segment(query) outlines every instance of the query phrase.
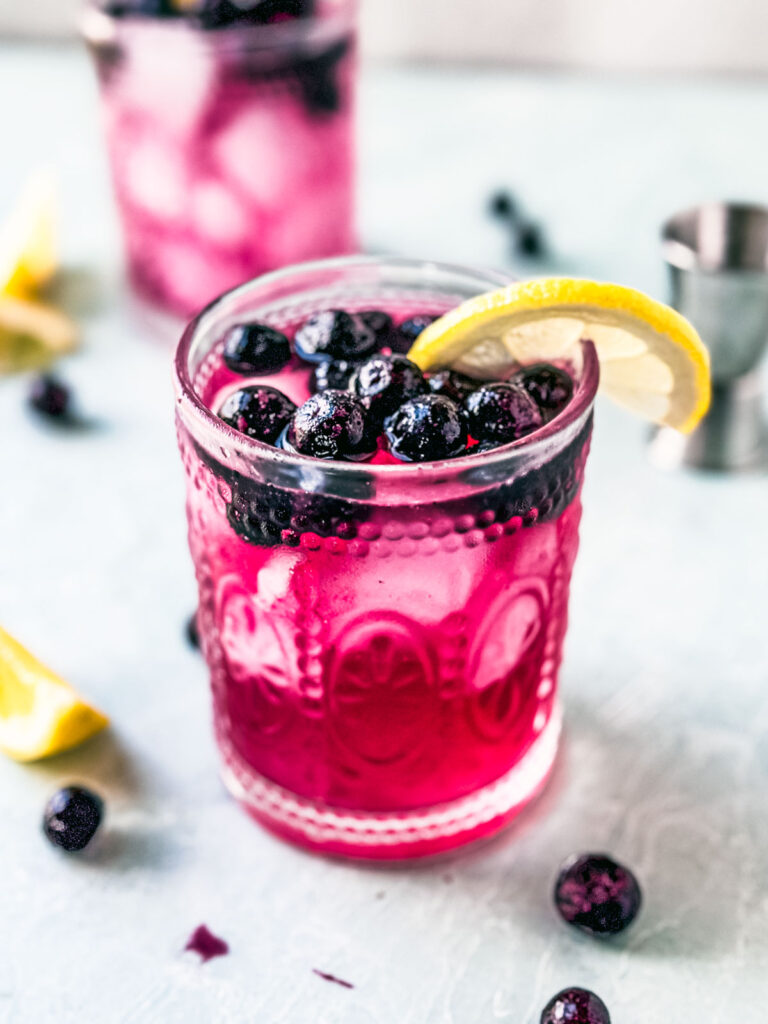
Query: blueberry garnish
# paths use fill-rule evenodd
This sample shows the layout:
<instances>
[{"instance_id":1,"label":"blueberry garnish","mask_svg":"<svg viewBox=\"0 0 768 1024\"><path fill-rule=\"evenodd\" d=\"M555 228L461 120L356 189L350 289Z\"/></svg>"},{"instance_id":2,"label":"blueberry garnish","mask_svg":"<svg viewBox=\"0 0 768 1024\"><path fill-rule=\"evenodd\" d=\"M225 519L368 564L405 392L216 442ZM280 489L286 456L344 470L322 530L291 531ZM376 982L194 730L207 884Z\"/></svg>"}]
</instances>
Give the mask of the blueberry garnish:
<instances>
[{"instance_id":1,"label":"blueberry garnish","mask_svg":"<svg viewBox=\"0 0 768 1024\"><path fill-rule=\"evenodd\" d=\"M401 323L394 334L390 346L394 352L407 353L423 330L438 319L437 315L422 314L410 318Z\"/></svg>"},{"instance_id":2,"label":"blueberry garnish","mask_svg":"<svg viewBox=\"0 0 768 1024\"><path fill-rule=\"evenodd\" d=\"M69 852L79 851L86 847L93 838L101 822L103 815L103 803L100 797L91 791L80 786L69 786L59 790L51 797L44 812L43 825L44 833L51 843Z\"/></svg>"},{"instance_id":3,"label":"blueberry garnish","mask_svg":"<svg viewBox=\"0 0 768 1024\"><path fill-rule=\"evenodd\" d=\"M290 343L285 335L266 324L258 323L251 323L233 326L226 336L223 349L223 359L228 368L241 375L274 373L280 370L290 361L291 355Z\"/></svg>"},{"instance_id":4,"label":"blueberry garnish","mask_svg":"<svg viewBox=\"0 0 768 1024\"><path fill-rule=\"evenodd\" d=\"M565 371L546 363L528 365L513 375L509 382L522 387L534 400L543 414L546 421L550 420L567 405L573 394L573 381Z\"/></svg>"},{"instance_id":5,"label":"blueberry garnish","mask_svg":"<svg viewBox=\"0 0 768 1024\"><path fill-rule=\"evenodd\" d=\"M279 391L266 385L250 385L236 391L227 396L217 415L228 425L251 438L273 445L290 421L296 409L295 404Z\"/></svg>"},{"instance_id":6,"label":"blueberry garnish","mask_svg":"<svg viewBox=\"0 0 768 1024\"><path fill-rule=\"evenodd\" d=\"M390 345L394 328L393 319L389 314L383 311L375 310L362 311L358 314L365 324L373 330L376 335L378 347L382 348Z\"/></svg>"},{"instance_id":7,"label":"blueberry garnish","mask_svg":"<svg viewBox=\"0 0 768 1024\"><path fill-rule=\"evenodd\" d=\"M356 459L372 453L375 446L375 439L370 438L365 407L358 398L346 391L330 389L308 399L295 413L286 433L286 444L296 452L322 459Z\"/></svg>"},{"instance_id":8,"label":"blueberry garnish","mask_svg":"<svg viewBox=\"0 0 768 1024\"><path fill-rule=\"evenodd\" d=\"M357 367L357 363L341 360L327 360L316 364L310 377L310 388L312 392L317 393L330 389L343 390L347 389L351 377Z\"/></svg>"},{"instance_id":9,"label":"blueberry garnish","mask_svg":"<svg viewBox=\"0 0 768 1024\"><path fill-rule=\"evenodd\" d=\"M362 363L355 371L349 383L350 389L361 399L368 410L372 422L380 427L386 418L395 412L406 401L426 392L427 386L424 376L418 366L402 355L377 355Z\"/></svg>"},{"instance_id":10,"label":"blueberry garnish","mask_svg":"<svg viewBox=\"0 0 768 1024\"><path fill-rule=\"evenodd\" d=\"M594 936L609 936L619 933L629 926L638 914L642 900L641 890L633 873L604 854L589 854L574 858L563 867L556 881L554 896L556 907L565 921Z\"/></svg>"},{"instance_id":11,"label":"blueberry garnish","mask_svg":"<svg viewBox=\"0 0 768 1024\"><path fill-rule=\"evenodd\" d=\"M431 392L449 398L459 405L474 391L480 386L478 381L451 370L443 370L430 375L428 379L428 385Z\"/></svg>"},{"instance_id":12,"label":"blueberry garnish","mask_svg":"<svg viewBox=\"0 0 768 1024\"><path fill-rule=\"evenodd\" d=\"M611 1024L611 1019L607 1008L601 999L593 992L579 988L570 988L562 991L553 997L542 1012L539 1024Z\"/></svg>"},{"instance_id":13,"label":"blueberry garnish","mask_svg":"<svg viewBox=\"0 0 768 1024\"><path fill-rule=\"evenodd\" d=\"M297 354L306 361L315 362L327 359L360 361L378 348L376 332L368 326L359 314L352 314L338 310L329 310L314 314L296 332L294 343Z\"/></svg>"},{"instance_id":14,"label":"blueberry garnish","mask_svg":"<svg viewBox=\"0 0 768 1024\"><path fill-rule=\"evenodd\" d=\"M398 458L408 461L429 461L450 458L464 453L467 442L467 428L465 418L459 407L448 398L430 394L417 397L406 402L385 423L385 431L390 443L392 453Z\"/></svg>"},{"instance_id":15,"label":"blueberry garnish","mask_svg":"<svg viewBox=\"0 0 768 1024\"><path fill-rule=\"evenodd\" d=\"M468 421L470 435L479 442L492 442L498 445L506 444L527 435L542 425L543 417L535 402L521 387L508 383L497 383L482 386L467 397L463 405Z\"/></svg>"},{"instance_id":16,"label":"blueberry garnish","mask_svg":"<svg viewBox=\"0 0 768 1024\"><path fill-rule=\"evenodd\" d=\"M61 421L68 420L70 416L71 393L68 387L57 378L49 374L44 374L34 378L29 392L28 401L31 408L48 419Z\"/></svg>"}]
</instances>

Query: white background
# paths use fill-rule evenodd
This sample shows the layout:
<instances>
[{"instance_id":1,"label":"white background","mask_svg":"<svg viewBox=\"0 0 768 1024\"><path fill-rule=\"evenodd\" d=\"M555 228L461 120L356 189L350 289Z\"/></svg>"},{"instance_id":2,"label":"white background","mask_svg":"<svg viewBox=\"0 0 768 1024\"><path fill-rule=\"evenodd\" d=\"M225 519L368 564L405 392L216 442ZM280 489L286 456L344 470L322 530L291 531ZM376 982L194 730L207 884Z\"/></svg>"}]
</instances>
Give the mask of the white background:
<instances>
[{"instance_id":1,"label":"white background","mask_svg":"<svg viewBox=\"0 0 768 1024\"><path fill-rule=\"evenodd\" d=\"M426 59L463 59L527 65L655 70L768 71L768 5L762 0L605 0L375 0L362 0L365 49L369 55ZM72 33L80 0L0 0L0 33L42 32L54 35Z\"/></svg>"}]
</instances>

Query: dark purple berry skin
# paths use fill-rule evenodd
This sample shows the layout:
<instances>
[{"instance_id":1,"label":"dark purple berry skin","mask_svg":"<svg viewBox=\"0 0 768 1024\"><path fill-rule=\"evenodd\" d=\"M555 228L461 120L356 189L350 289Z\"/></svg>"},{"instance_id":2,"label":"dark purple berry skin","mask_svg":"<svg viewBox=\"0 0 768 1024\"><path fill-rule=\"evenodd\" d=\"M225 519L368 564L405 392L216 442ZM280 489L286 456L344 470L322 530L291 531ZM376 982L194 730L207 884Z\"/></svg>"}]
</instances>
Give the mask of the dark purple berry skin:
<instances>
[{"instance_id":1,"label":"dark purple berry skin","mask_svg":"<svg viewBox=\"0 0 768 1024\"><path fill-rule=\"evenodd\" d=\"M425 328L438 319L437 315L422 314L410 318L401 323L393 335L390 346L394 352L405 354L409 351L415 341Z\"/></svg>"},{"instance_id":2,"label":"dark purple berry skin","mask_svg":"<svg viewBox=\"0 0 768 1024\"><path fill-rule=\"evenodd\" d=\"M540 258L546 253L546 245L543 232L540 226L533 222L523 222L518 226L516 234L516 248L521 255L533 258Z\"/></svg>"},{"instance_id":3,"label":"dark purple berry skin","mask_svg":"<svg viewBox=\"0 0 768 1024\"><path fill-rule=\"evenodd\" d=\"M459 407L449 399L436 395L426 394L410 400L385 421L385 431L390 444L392 454L405 461L423 462L451 458L465 453L468 438L465 418Z\"/></svg>"},{"instance_id":4,"label":"dark purple berry skin","mask_svg":"<svg viewBox=\"0 0 768 1024\"><path fill-rule=\"evenodd\" d=\"M546 421L550 420L565 407L572 398L574 387L572 378L564 371L545 362L524 367L510 378L510 382L524 389L534 400L543 414Z\"/></svg>"},{"instance_id":5,"label":"dark purple berry skin","mask_svg":"<svg viewBox=\"0 0 768 1024\"><path fill-rule=\"evenodd\" d=\"M219 409L218 416L230 426L249 437L273 445L290 421L296 409L295 404L279 391L266 385L251 385L238 390L229 395Z\"/></svg>"},{"instance_id":6,"label":"dark purple berry skin","mask_svg":"<svg viewBox=\"0 0 768 1024\"><path fill-rule=\"evenodd\" d=\"M251 323L234 326L226 335L222 354L224 362L230 370L242 375L269 374L281 370L291 359L290 343L285 335L265 324Z\"/></svg>"},{"instance_id":7,"label":"dark purple berry skin","mask_svg":"<svg viewBox=\"0 0 768 1024\"><path fill-rule=\"evenodd\" d=\"M595 994L588 990L577 988L571 988L562 991L552 998L543 1011L540 1020L540 1024L611 1024L611 1019L607 1008L601 999Z\"/></svg>"},{"instance_id":8,"label":"dark purple berry skin","mask_svg":"<svg viewBox=\"0 0 768 1024\"><path fill-rule=\"evenodd\" d=\"M566 922L593 936L603 937L614 935L624 930L634 921L641 907L642 897L638 882L631 871L604 854L588 854L573 858L563 866L555 885L554 898L557 909Z\"/></svg>"},{"instance_id":9,"label":"dark purple berry skin","mask_svg":"<svg viewBox=\"0 0 768 1024\"><path fill-rule=\"evenodd\" d=\"M358 314L365 324L376 333L378 348L389 347L392 339L392 335L394 331L394 326L392 318L388 313L377 310L362 311Z\"/></svg>"},{"instance_id":10,"label":"dark purple berry skin","mask_svg":"<svg viewBox=\"0 0 768 1024\"><path fill-rule=\"evenodd\" d=\"M51 797L44 812L43 825L44 833L51 843L69 852L81 851L93 838L100 825L103 815L103 802L98 795L82 787L71 786L59 790Z\"/></svg>"},{"instance_id":11,"label":"dark purple berry skin","mask_svg":"<svg viewBox=\"0 0 768 1024\"><path fill-rule=\"evenodd\" d=\"M198 650L200 647L200 641L197 618L197 612L191 615L187 621L185 630L187 639L189 644L193 649Z\"/></svg>"},{"instance_id":12,"label":"dark purple berry skin","mask_svg":"<svg viewBox=\"0 0 768 1024\"><path fill-rule=\"evenodd\" d=\"M45 374L34 378L29 393L28 400L30 407L40 414L52 420L64 420L69 417L71 397L68 387L52 375Z\"/></svg>"},{"instance_id":13,"label":"dark purple berry skin","mask_svg":"<svg viewBox=\"0 0 768 1024\"><path fill-rule=\"evenodd\" d=\"M357 363L341 360L326 360L315 365L310 377L310 390L314 393L319 393L329 389L340 390L347 390L350 380L358 365Z\"/></svg>"},{"instance_id":14,"label":"dark purple berry skin","mask_svg":"<svg viewBox=\"0 0 768 1024\"><path fill-rule=\"evenodd\" d=\"M371 422L380 427L386 418L394 413L405 401L427 392L428 388L423 374L418 366L402 355L376 355L358 366L349 383L350 390L361 398L368 411Z\"/></svg>"},{"instance_id":15,"label":"dark purple berry skin","mask_svg":"<svg viewBox=\"0 0 768 1024\"><path fill-rule=\"evenodd\" d=\"M286 440L291 449L299 453L321 459L356 459L372 453L376 441L369 439L366 411L361 401L349 392L331 389L311 397L297 410L286 432Z\"/></svg>"},{"instance_id":16,"label":"dark purple berry skin","mask_svg":"<svg viewBox=\"0 0 768 1024\"><path fill-rule=\"evenodd\" d=\"M376 351L378 343L375 331L365 323L360 315L337 310L329 310L312 315L296 332L294 343L297 354L307 362L316 362L329 359L359 361Z\"/></svg>"},{"instance_id":17,"label":"dark purple berry skin","mask_svg":"<svg viewBox=\"0 0 768 1024\"><path fill-rule=\"evenodd\" d=\"M514 221L517 216L517 203L513 195L507 190L499 190L492 195L489 201L489 210L493 216L503 220Z\"/></svg>"},{"instance_id":18,"label":"dark purple berry skin","mask_svg":"<svg viewBox=\"0 0 768 1024\"><path fill-rule=\"evenodd\" d=\"M432 373L428 379L428 385L431 392L448 398L460 405L466 398L480 386L479 382L449 369Z\"/></svg>"},{"instance_id":19,"label":"dark purple berry skin","mask_svg":"<svg viewBox=\"0 0 768 1024\"><path fill-rule=\"evenodd\" d=\"M497 383L482 386L467 397L463 404L468 420L470 435L479 442L491 442L501 446L525 436L540 427L545 421L534 400L521 388L510 383Z\"/></svg>"}]
</instances>

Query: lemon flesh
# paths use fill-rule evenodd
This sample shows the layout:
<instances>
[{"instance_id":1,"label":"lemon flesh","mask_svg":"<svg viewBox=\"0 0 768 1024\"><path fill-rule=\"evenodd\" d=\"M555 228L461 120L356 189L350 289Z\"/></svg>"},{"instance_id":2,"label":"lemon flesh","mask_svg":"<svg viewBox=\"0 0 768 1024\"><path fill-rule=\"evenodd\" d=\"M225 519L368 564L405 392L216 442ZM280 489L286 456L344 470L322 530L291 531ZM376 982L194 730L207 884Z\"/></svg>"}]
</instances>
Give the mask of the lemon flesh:
<instances>
[{"instance_id":1,"label":"lemon flesh","mask_svg":"<svg viewBox=\"0 0 768 1024\"><path fill-rule=\"evenodd\" d=\"M32 761L53 755L78 745L108 725L108 719L84 701L71 686L43 665L17 641L0 628L0 750L15 760Z\"/></svg>"},{"instance_id":2,"label":"lemon flesh","mask_svg":"<svg viewBox=\"0 0 768 1024\"><path fill-rule=\"evenodd\" d=\"M514 283L502 289L470 299L428 326L413 345L408 357L426 371L450 368L479 379L502 379L523 363L572 359L577 365L580 340L591 340L595 346L600 363L601 391L643 418L687 433L694 429L708 409L710 398L709 355L693 326L676 311L629 287L580 279L552 278Z\"/></svg>"}]
</instances>

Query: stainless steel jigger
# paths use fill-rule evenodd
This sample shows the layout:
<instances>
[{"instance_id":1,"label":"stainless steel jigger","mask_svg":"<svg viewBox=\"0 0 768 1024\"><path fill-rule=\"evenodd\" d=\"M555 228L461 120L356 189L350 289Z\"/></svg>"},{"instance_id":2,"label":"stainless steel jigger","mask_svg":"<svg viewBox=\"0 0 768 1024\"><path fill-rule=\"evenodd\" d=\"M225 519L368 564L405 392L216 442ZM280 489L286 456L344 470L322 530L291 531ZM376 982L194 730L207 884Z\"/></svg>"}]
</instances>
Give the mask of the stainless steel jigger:
<instances>
[{"instance_id":1,"label":"stainless steel jigger","mask_svg":"<svg viewBox=\"0 0 768 1024\"><path fill-rule=\"evenodd\" d=\"M713 391L710 411L695 432L686 437L668 429L657 430L652 442L652 456L658 464L722 470L748 469L765 464L767 447L763 402L762 375L758 367L768 342L768 208L734 203L710 203L676 214L665 223L662 230L663 255L671 277L671 303L695 325L711 354Z\"/></svg>"}]
</instances>

